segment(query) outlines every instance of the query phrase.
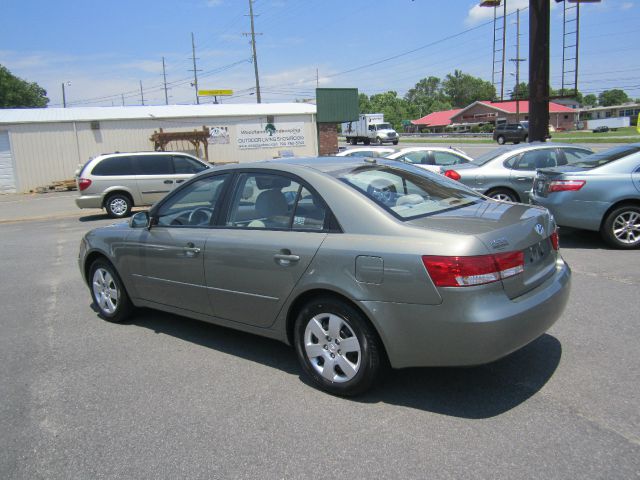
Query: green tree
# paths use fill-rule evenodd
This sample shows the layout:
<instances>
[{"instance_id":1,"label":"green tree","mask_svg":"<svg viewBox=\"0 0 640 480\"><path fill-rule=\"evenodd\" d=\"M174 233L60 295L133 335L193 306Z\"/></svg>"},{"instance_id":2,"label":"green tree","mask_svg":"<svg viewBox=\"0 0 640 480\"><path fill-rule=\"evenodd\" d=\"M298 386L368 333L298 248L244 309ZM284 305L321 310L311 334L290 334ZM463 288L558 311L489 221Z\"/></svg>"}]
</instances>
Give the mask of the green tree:
<instances>
[{"instance_id":1,"label":"green tree","mask_svg":"<svg viewBox=\"0 0 640 480\"><path fill-rule=\"evenodd\" d=\"M367 95L363 93L359 93L359 106L360 112L361 114L370 113L376 113L371 110L371 103L368 96Z\"/></svg>"},{"instance_id":2,"label":"green tree","mask_svg":"<svg viewBox=\"0 0 640 480\"><path fill-rule=\"evenodd\" d=\"M517 99L521 100L529 98L529 86L527 82L522 82L517 85L514 88L511 92L510 95L511 100L515 100Z\"/></svg>"},{"instance_id":3,"label":"green tree","mask_svg":"<svg viewBox=\"0 0 640 480\"><path fill-rule=\"evenodd\" d=\"M493 100L496 96L496 91L494 86L489 82L477 77L455 70L453 74L448 74L442 84L444 93L448 96L451 104L456 108L463 108L475 101L482 100Z\"/></svg>"},{"instance_id":4,"label":"green tree","mask_svg":"<svg viewBox=\"0 0 640 480\"><path fill-rule=\"evenodd\" d=\"M629 96L623 90L619 89L612 89L601 92L598 97L598 102L600 106L608 106L619 105L630 101Z\"/></svg>"},{"instance_id":5,"label":"green tree","mask_svg":"<svg viewBox=\"0 0 640 480\"><path fill-rule=\"evenodd\" d=\"M405 100L397 96L397 92L393 91L389 91L384 93L372 95L369 99L370 103L370 111L367 113L383 113L384 115L385 121L391 123L396 130L401 129L402 124L402 120L406 119L410 117L410 104Z\"/></svg>"},{"instance_id":6,"label":"green tree","mask_svg":"<svg viewBox=\"0 0 640 480\"><path fill-rule=\"evenodd\" d=\"M598 101L598 100L595 94L588 94L583 97L583 105L592 107L597 105Z\"/></svg>"},{"instance_id":7,"label":"green tree","mask_svg":"<svg viewBox=\"0 0 640 480\"><path fill-rule=\"evenodd\" d=\"M5 67L0 64L0 108L46 107L49 101L46 95L47 91L34 82L28 82L20 78L15 76Z\"/></svg>"},{"instance_id":8,"label":"green tree","mask_svg":"<svg viewBox=\"0 0 640 480\"><path fill-rule=\"evenodd\" d=\"M404 98L408 104L409 114L412 118L420 118L435 111L447 110L452 108L448 98L442 89L442 84L440 79L436 77L430 76L419 81L413 88L408 91Z\"/></svg>"}]
</instances>

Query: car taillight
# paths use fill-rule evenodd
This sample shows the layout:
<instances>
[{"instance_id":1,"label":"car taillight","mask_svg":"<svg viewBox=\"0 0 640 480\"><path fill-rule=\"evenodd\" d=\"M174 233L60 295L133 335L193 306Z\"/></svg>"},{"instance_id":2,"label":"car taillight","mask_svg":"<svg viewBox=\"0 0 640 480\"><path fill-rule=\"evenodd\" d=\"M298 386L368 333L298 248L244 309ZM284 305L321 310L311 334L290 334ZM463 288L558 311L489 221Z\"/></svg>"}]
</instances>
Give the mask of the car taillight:
<instances>
[{"instance_id":1,"label":"car taillight","mask_svg":"<svg viewBox=\"0 0 640 480\"><path fill-rule=\"evenodd\" d=\"M78 180L78 187L80 191L82 191L86 189L90 186L92 182L90 179L80 178Z\"/></svg>"},{"instance_id":2,"label":"car taillight","mask_svg":"<svg viewBox=\"0 0 640 480\"><path fill-rule=\"evenodd\" d=\"M555 180L550 182L548 190L548 193L564 191L578 191L586 184L586 180Z\"/></svg>"},{"instance_id":3,"label":"car taillight","mask_svg":"<svg viewBox=\"0 0 640 480\"><path fill-rule=\"evenodd\" d=\"M557 228L556 229L550 236L551 243L554 250L559 250L559 234Z\"/></svg>"},{"instance_id":4,"label":"car taillight","mask_svg":"<svg viewBox=\"0 0 640 480\"><path fill-rule=\"evenodd\" d=\"M444 172L444 175L447 177L457 181L460 180L461 176L459 173L454 170L448 170Z\"/></svg>"},{"instance_id":5,"label":"car taillight","mask_svg":"<svg viewBox=\"0 0 640 480\"><path fill-rule=\"evenodd\" d=\"M524 272L524 254L520 251L490 255L474 256L423 256L422 260L434 284L439 287L460 287L480 285L495 282Z\"/></svg>"}]
</instances>

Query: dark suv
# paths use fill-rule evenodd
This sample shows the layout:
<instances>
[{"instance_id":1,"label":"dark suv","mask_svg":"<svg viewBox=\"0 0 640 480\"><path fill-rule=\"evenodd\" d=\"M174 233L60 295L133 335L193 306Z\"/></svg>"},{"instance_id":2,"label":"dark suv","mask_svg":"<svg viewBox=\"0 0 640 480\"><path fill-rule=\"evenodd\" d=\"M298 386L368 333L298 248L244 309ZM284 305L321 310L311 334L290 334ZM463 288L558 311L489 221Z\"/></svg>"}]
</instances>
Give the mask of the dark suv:
<instances>
[{"instance_id":1,"label":"dark suv","mask_svg":"<svg viewBox=\"0 0 640 480\"><path fill-rule=\"evenodd\" d=\"M493 139L499 144L504 144L507 142L512 142L515 144L522 142L527 142L528 138L528 128L520 123L514 124L501 124L496 126L493 135Z\"/></svg>"}]
</instances>

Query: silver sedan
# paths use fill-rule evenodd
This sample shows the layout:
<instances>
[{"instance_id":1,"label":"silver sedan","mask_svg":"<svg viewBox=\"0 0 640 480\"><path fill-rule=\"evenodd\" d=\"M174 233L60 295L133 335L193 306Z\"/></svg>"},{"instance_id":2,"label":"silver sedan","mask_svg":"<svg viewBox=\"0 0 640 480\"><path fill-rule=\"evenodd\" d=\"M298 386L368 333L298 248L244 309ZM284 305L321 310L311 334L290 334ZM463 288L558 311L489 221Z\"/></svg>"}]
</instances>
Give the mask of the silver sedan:
<instances>
[{"instance_id":1,"label":"silver sedan","mask_svg":"<svg viewBox=\"0 0 640 480\"><path fill-rule=\"evenodd\" d=\"M590 230L599 231L606 242L617 248L640 248L640 144L631 144L613 148L597 153L566 166L539 170L530 196L532 203L544 206L553 213L559 225Z\"/></svg>"},{"instance_id":2,"label":"silver sedan","mask_svg":"<svg viewBox=\"0 0 640 480\"><path fill-rule=\"evenodd\" d=\"M445 366L475 365L490 362L519 349L544 333L560 317L569 295L570 270L559 254L556 227L546 208L492 201L447 178L390 159L310 158L215 167L183 184L147 212L139 212L127 223L91 230L81 241L78 264L101 316L113 322L124 321L136 307L149 307L277 339L293 345L304 372L320 388L338 395L357 395L370 387L386 367Z\"/></svg>"},{"instance_id":3,"label":"silver sedan","mask_svg":"<svg viewBox=\"0 0 640 480\"><path fill-rule=\"evenodd\" d=\"M530 143L530 144L499 147L477 158L473 162L454 167L444 172L445 175L466 185L481 193L498 200L514 202L528 202L529 195L535 175L537 169L565 165L570 162L592 154L592 150L580 146L550 143Z\"/></svg>"}]
</instances>

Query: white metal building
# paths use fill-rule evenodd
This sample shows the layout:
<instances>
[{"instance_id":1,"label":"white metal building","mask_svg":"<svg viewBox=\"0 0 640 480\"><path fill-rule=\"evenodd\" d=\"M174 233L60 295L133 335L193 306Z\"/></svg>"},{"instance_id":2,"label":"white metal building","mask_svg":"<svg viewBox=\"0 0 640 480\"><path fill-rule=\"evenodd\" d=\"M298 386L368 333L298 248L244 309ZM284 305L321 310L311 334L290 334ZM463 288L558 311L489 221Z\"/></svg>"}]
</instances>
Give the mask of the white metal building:
<instances>
[{"instance_id":1,"label":"white metal building","mask_svg":"<svg viewBox=\"0 0 640 480\"><path fill-rule=\"evenodd\" d=\"M25 192L52 182L72 178L78 165L101 153L153 150L150 136L161 128L166 132L201 130L204 125L211 130L208 148L210 162L242 162L267 159L284 155L306 156L317 155L316 105L302 103L281 104L228 104L104 107L23 109L0 109L0 192Z\"/></svg>"}]
</instances>

